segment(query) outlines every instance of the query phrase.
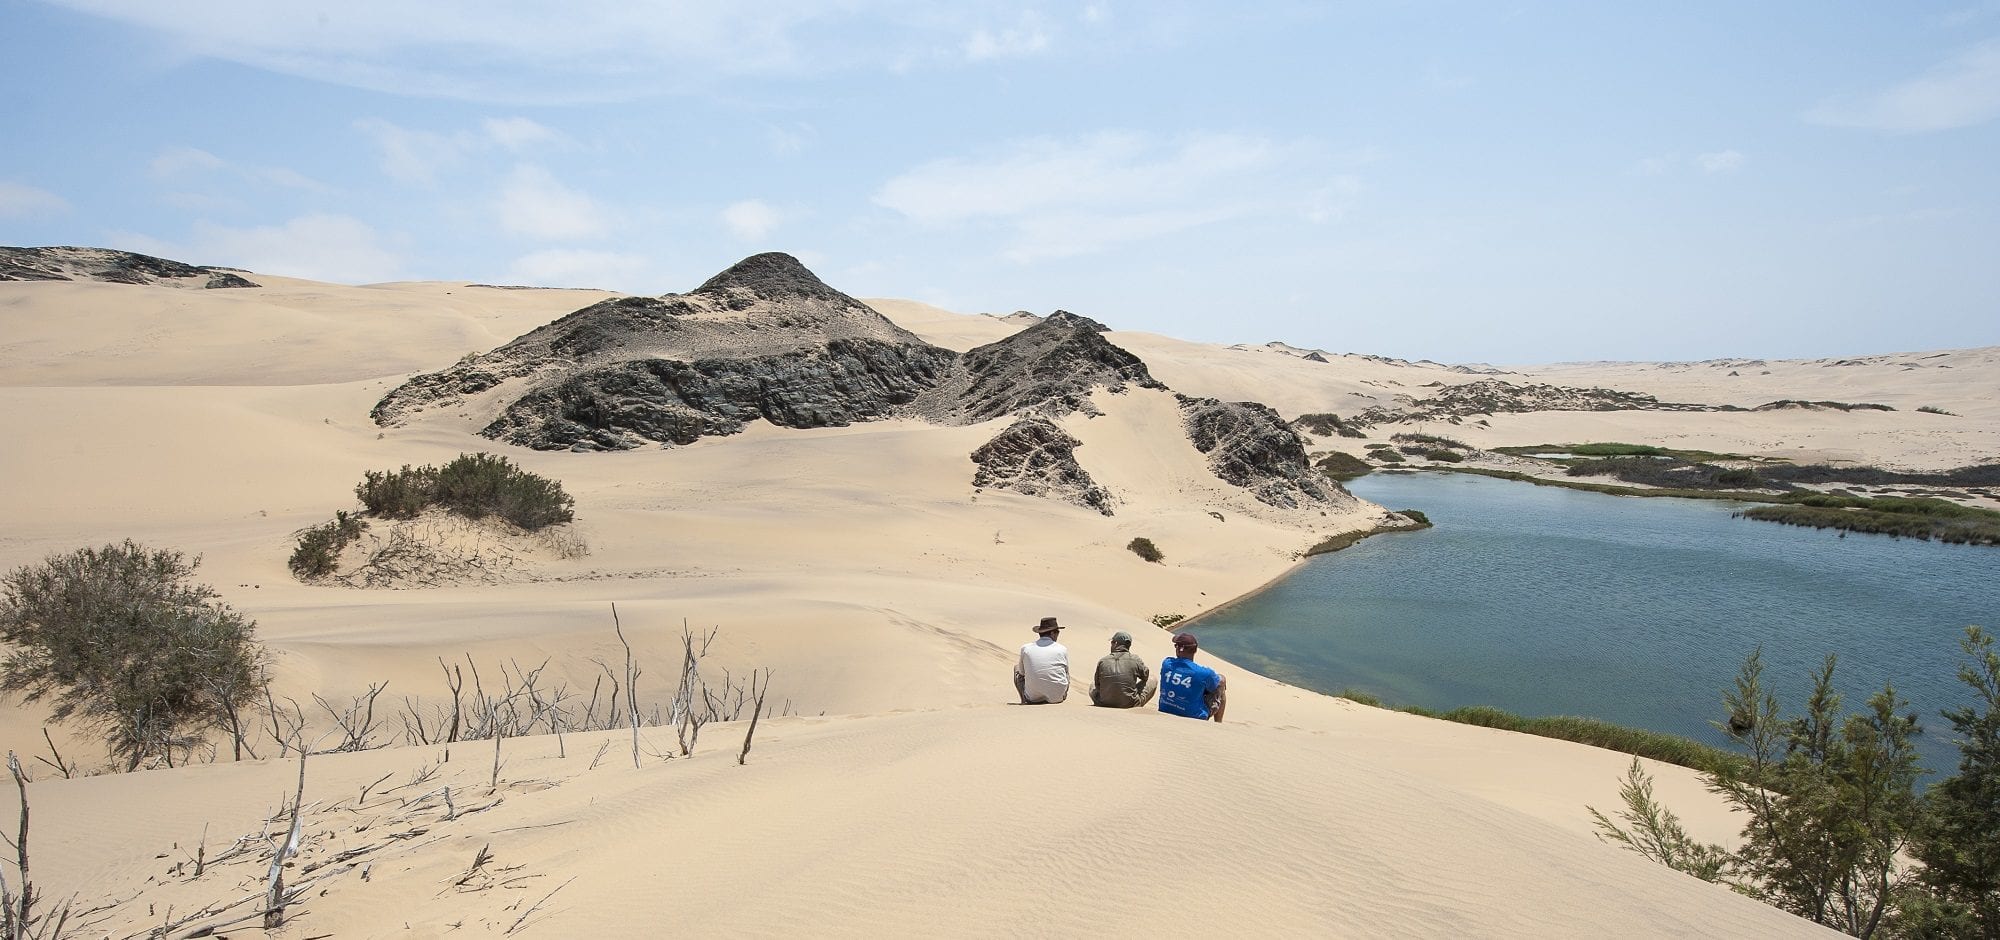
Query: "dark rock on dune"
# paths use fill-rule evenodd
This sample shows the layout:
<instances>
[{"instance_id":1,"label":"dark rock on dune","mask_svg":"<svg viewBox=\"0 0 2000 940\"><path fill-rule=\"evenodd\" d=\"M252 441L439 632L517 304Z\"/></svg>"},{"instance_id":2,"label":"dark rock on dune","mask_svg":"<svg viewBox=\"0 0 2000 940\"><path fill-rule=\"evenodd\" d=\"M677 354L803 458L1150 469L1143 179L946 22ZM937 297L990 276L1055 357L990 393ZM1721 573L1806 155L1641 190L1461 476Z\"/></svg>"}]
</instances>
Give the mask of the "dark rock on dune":
<instances>
[{"instance_id":1,"label":"dark rock on dune","mask_svg":"<svg viewBox=\"0 0 2000 940\"><path fill-rule=\"evenodd\" d=\"M977 467L972 483L977 487L990 487L1068 502L1112 516L1114 501L1110 493L1096 483L1075 458L1075 450L1081 443L1045 418L1029 416L1018 419L970 455Z\"/></svg>"},{"instance_id":2,"label":"dark rock on dune","mask_svg":"<svg viewBox=\"0 0 2000 940\"><path fill-rule=\"evenodd\" d=\"M1398 395L1396 406L1371 408L1353 417L1353 423L1364 426L1419 420L1446 420L1455 423L1470 416L1549 411L1737 411L1735 406L1664 402L1648 394L1603 388L1580 388L1540 384L1517 384L1495 379L1485 379L1446 387L1427 399Z\"/></svg>"},{"instance_id":3,"label":"dark rock on dune","mask_svg":"<svg viewBox=\"0 0 2000 940\"><path fill-rule=\"evenodd\" d=\"M1283 508L1298 508L1309 503L1325 503L1352 500L1346 491L1311 466L1302 440L1274 409L1254 402L1226 403L1215 399L1178 396L1186 433L1198 451L1208 456L1210 468L1219 479L1250 491L1260 502Z\"/></svg>"},{"instance_id":4,"label":"dark rock on dune","mask_svg":"<svg viewBox=\"0 0 2000 940\"><path fill-rule=\"evenodd\" d=\"M1001 340L965 352L956 370L914 406L915 411L935 420L970 423L1028 411L1056 418L1088 408L1089 393L1100 386L1119 391L1128 385L1164 390L1139 358L1101 336L1108 329L1096 320L1059 310L1039 322Z\"/></svg>"},{"instance_id":5,"label":"dark rock on dune","mask_svg":"<svg viewBox=\"0 0 2000 940\"><path fill-rule=\"evenodd\" d=\"M482 434L537 449L620 450L648 442L686 444L702 437L737 433L747 421L761 418L775 425L796 428L839 426L888 414L893 407L907 403L952 364L951 352L919 344L897 344L865 339L841 339L820 347L755 358L714 358L686 362L662 358L635 359L594 369L526 394L507 407Z\"/></svg>"},{"instance_id":6,"label":"dark rock on dune","mask_svg":"<svg viewBox=\"0 0 2000 940\"><path fill-rule=\"evenodd\" d=\"M491 392L500 400L479 402L497 413L482 435L538 449L625 449L650 443L683 445L703 436L734 433L756 417L790 428L833 426L885 415L937 383L951 368L956 354L924 342L860 302L824 284L790 255L772 253L748 257L687 294L609 299L583 308L483 355L469 356L444 371L416 376L381 400L372 413L379 425L397 425L428 409L462 405Z\"/></svg>"},{"instance_id":7,"label":"dark rock on dune","mask_svg":"<svg viewBox=\"0 0 2000 940\"><path fill-rule=\"evenodd\" d=\"M107 249L62 246L32 248L0 246L0 281L93 281L139 285L153 285L201 277L205 288L258 287L254 283L235 274L211 267L197 266L137 253Z\"/></svg>"}]
</instances>

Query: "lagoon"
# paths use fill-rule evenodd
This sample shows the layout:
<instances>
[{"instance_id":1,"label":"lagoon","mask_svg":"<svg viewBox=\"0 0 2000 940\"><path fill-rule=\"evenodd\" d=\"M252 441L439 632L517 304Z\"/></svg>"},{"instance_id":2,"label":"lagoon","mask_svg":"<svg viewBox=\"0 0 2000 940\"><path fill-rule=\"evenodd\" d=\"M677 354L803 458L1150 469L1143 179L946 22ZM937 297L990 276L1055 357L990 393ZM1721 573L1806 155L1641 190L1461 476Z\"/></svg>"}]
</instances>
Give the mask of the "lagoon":
<instances>
[{"instance_id":1,"label":"lagoon","mask_svg":"<svg viewBox=\"0 0 2000 940\"><path fill-rule=\"evenodd\" d=\"M1375 473L1347 484L1355 494L1393 509L1422 509L1436 528L1377 536L1337 553L1312 558L1273 585L1206 615L1192 626L1207 651L1281 681L1328 693L1356 688L1390 703L1446 709L1479 703L1526 715L1578 715L1726 745L1710 722L1724 717L1721 699L1748 653L1762 646L1766 687L1776 692L1787 715L1797 715L1812 672L1830 652L1841 658L1835 680L1849 712L1891 680L1928 732L1919 740L1926 767L1934 773L1954 771L1957 753L1938 709L1968 704L1970 692L1956 678L1964 626L2000 627L2000 549L1791 527L1731 517L1743 504L1682 499L1619 497L1460 474Z\"/></svg>"}]
</instances>

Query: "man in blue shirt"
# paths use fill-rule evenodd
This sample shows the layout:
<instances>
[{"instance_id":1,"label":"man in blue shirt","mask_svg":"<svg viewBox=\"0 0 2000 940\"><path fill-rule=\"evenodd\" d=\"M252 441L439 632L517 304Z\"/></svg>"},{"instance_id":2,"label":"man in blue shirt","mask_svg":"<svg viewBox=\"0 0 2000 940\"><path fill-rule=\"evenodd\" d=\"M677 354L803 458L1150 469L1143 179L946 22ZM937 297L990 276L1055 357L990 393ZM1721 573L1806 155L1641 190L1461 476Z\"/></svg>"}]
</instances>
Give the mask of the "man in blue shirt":
<instances>
[{"instance_id":1,"label":"man in blue shirt","mask_svg":"<svg viewBox=\"0 0 2000 940\"><path fill-rule=\"evenodd\" d=\"M1182 632L1172 638L1176 655L1162 661L1160 684L1160 710L1165 713L1203 720L1222 721L1225 704L1226 680L1214 670L1192 662L1199 645L1192 634Z\"/></svg>"}]
</instances>

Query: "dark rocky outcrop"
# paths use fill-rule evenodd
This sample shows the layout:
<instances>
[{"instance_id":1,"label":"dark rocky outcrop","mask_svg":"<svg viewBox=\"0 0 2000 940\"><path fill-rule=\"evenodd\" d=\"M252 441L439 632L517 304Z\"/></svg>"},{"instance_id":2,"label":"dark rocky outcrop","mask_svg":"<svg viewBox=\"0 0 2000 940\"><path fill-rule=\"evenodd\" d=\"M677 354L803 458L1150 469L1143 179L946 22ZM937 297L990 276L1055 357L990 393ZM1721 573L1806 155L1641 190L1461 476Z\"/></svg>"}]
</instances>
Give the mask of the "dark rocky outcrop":
<instances>
[{"instance_id":1,"label":"dark rocky outcrop","mask_svg":"<svg viewBox=\"0 0 2000 940\"><path fill-rule=\"evenodd\" d=\"M970 455L977 468L972 481L975 487L990 487L1068 502L1112 516L1114 503L1111 494L1093 480L1076 459L1075 450L1081 443L1045 418L1029 416L1018 419Z\"/></svg>"},{"instance_id":2,"label":"dark rocky outcrop","mask_svg":"<svg viewBox=\"0 0 2000 940\"><path fill-rule=\"evenodd\" d=\"M1139 358L1101 336L1109 329L1095 320L1060 310L1037 323L1003 339L965 352L953 373L919 400L914 410L933 420L970 423L1027 411L1055 418L1088 408L1089 395L1098 386L1120 391L1128 385L1164 390Z\"/></svg>"},{"instance_id":3,"label":"dark rocky outcrop","mask_svg":"<svg viewBox=\"0 0 2000 940\"><path fill-rule=\"evenodd\" d=\"M253 287L258 285L238 275L218 268L192 265L142 254L107 249L60 246L32 248L0 246L0 281L69 281L78 280L140 285L156 285L200 278L202 287L211 289Z\"/></svg>"},{"instance_id":4,"label":"dark rocky outcrop","mask_svg":"<svg viewBox=\"0 0 2000 940\"><path fill-rule=\"evenodd\" d=\"M650 443L683 445L703 436L732 434L756 417L796 428L834 426L885 415L934 385L951 369L957 355L924 342L851 297L826 285L790 255L772 253L748 257L687 294L609 299L577 311L483 355L469 356L448 369L412 378L378 403L373 413L378 424L397 425L427 409L457 405L490 392L504 397L482 435L538 449L626 449Z\"/></svg>"},{"instance_id":5,"label":"dark rocky outcrop","mask_svg":"<svg viewBox=\"0 0 2000 940\"><path fill-rule=\"evenodd\" d=\"M1302 440L1273 408L1253 402L1227 403L1215 399L1178 396L1186 433L1198 451L1208 456L1210 468L1218 478L1247 490L1262 503L1286 509L1298 508L1306 504L1351 500L1344 490L1311 466Z\"/></svg>"}]
</instances>

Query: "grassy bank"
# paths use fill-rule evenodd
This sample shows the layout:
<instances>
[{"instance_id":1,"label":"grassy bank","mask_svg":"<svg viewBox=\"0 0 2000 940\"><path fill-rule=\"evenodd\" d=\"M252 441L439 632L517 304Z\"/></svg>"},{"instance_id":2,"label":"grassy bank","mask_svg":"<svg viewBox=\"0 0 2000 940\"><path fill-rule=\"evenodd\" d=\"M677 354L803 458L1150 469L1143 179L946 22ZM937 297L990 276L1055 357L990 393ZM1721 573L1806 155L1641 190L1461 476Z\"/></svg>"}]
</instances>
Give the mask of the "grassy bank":
<instances>
[{"instance_id":1,"label":"grassy bank","mask_svg":"<svg viewBox=\"0 0 2000 940\"><path fill-rule=\"evenodd\" d=\"M1770 493L1735 490L1674 488L1645 488L1572 480L1537 477L1521 472L1470 467L1437 467L1430 470L1471 474L1611 495L1720 500L1772 504L1743 511L1746 518L1801 526L1891 535L1961 544L2000 545L2000 511L1964 506L1943 499L1896 497L1865 497L1814 492Z\"/></svg>"},{"instance_id":2,"label":"grassy bank","mask_svg":"<svg viewBox=\"0 0 2000 940\"><path fill-rule=\"evenodd\" d=\"M1337 694L1341 697L1366 705L1455 722L1512 731L1599 747L1705 771L1712 771L1722 766L1741 762L1741 758L1733 753L1679 736L1623 726L1595 719L1567 716L1532 718L1520 716L1492 706L1469 706L1443 711L1416 706L1388 706L1375 696L1349 688Z\"/></svg>"},{"instance_id":3,"label":"grassy bank","mask_svg":"<svg viewBox=\"0 0 2000 940\"><path fill-rule=\"evenodd\" d=\"M1369 529L1343 533L1328 538L1306 550L1301 557L1310 557L1340 551L1374 535L1395 532L1408 532L1431 528L1432 524L1421 511L1405 509L1396 513L1412 520L1416 524L1395 526L1377 526Z\"/></svg>"}]
</instances>

